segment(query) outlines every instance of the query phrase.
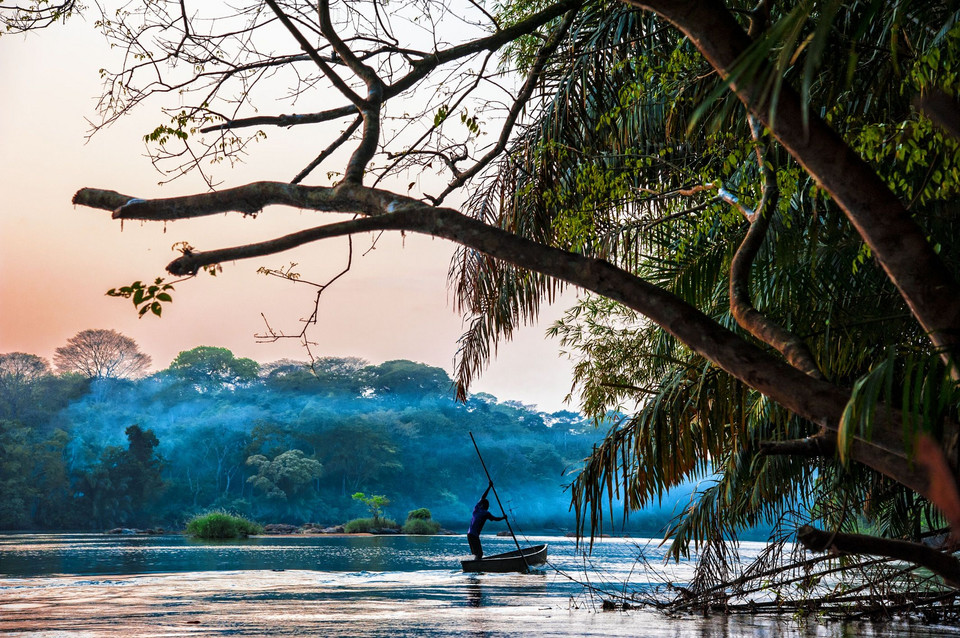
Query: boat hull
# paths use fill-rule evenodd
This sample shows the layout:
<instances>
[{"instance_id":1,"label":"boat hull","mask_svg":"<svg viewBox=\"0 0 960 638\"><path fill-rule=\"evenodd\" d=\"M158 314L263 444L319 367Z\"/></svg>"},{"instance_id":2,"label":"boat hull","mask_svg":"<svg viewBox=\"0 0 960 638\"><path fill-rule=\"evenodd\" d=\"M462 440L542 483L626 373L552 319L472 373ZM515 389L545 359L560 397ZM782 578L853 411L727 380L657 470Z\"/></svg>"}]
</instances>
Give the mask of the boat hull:
<instances>
[{"instance_id":1,"label":"boat hull","mask_svg":"<svg viewBox=\"0 0 960 638\"><path fill-rule=\"evenodd\" d=\"M547 544L542 544L525 548L518 550L490 556L485 556L479 560L465 560L461 562L463 572L475 573L480 572L506 573L511 572L527 572L529 567L544 564L547 558Z\"/></svg>"}]
</instances>

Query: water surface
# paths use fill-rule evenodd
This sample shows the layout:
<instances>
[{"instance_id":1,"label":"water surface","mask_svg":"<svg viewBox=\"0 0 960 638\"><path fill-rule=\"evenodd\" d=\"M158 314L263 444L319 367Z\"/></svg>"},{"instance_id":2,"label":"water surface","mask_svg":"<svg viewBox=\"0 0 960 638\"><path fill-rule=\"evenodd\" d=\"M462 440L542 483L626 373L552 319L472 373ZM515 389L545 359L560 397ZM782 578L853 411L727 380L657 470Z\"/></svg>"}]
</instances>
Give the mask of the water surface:
<instances>
[{"instance_id":1,"label":"water surface","mask_svg":"<svg viewBox=\"0 0 960 638\"><path fill-rule=\"evenodd\" d=\"M551 562L537 574L462 574L459 561L467 552L464 536L413 537L401 536L353 537L308 536L266 537L227 542L199 542L177 535L140 537L91 534L0 534L0 634L20 636L225 636L229 635L316 636L698 636L709 637L890 635L891 626L855 623L820 625L814 620L801 625L790 619L732 616L668 618L654 611L602 612L595 597L586 594L582 583L587 577L594 586L618 591L627 580L634 590L670 582L685 583L692 572L691 563L662 564L663 550L647 540L603 539L588 559L578 552L571 538L530 536L528 543L548 542ZM956 628L898 624L895 633L920 638L960 634ZM484 537L485 551L490 554L514 548L510 538ZM747 557L762 546L743 544ZM648 562L635 561L642 547Z\"/></svg>"}]
</instances>

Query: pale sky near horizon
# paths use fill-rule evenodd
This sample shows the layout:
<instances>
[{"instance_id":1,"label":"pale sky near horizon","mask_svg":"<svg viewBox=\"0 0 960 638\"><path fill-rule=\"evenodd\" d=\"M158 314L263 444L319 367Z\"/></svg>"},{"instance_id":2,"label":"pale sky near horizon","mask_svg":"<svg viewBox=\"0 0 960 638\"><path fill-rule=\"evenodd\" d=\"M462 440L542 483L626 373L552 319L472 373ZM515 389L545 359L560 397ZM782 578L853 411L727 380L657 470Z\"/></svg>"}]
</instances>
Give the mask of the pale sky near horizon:
<instances>
[{"instance_id":1,"label":"pale sky near horizon","mask_svg":"<svg viewBox=\"0 0 960 638\"><path fill-rule=\"evenodd\" d=\"M293 333L312 308L313 289L256 274L257 266L283 267L293 260L306 280L323 281L342 269L347 253L344 239L312 244L295 252L226 265L217 278L202 276L179 285L161 320L149 315L139 320L130 301L104 296L106 289L165 275L164 266L177 255L169 249L177 241L188 241L199 249L217 248L276 236L316 224L316 213L272 207L253 220L232 214L163 225L113 222L107 212L72 206L70 197L81 187L106 188L139 197L166 197L205 191L198 179L185 179L160 187L161 176L146 157L142 136L164 120L157 110L143 110L86 140L100 88L98 72L111 53L89 22L77 20L28 36L0 36L0 298L0 353L18 351L36 354L51 360L55 349L82 329L113 328L133 338L153 360L153 370L165 368L178 352L202 345L226 347L238 355L266 362L284 358L305 359L305 352L294 340L268 344L255 343L254 334L264 330L263 312L273 328ZM462 319L454 312L445 279L454 244L422 236L392 234L381 239L376 249L362 256L370 238L357 237L353 269L323 295L320 324L311 330L316 356L357 356L374 363L401 358L439 366L452 373ZM513 341L501 345L496 359L473 388L505 400L518 400L547 411L577 408L562 402L571 385L571 363L559 355L559 344L543 335L548 326L575 297L569 292L532 327L523 328ZM310 143L311 130L268 131L268 139L257 145L247 163L235 170L219 167L216 174L226 188L259 179L289 181L326 143ZM260 104L263 114L291 112L283 109Z\"/></svg>"}]
</instances>

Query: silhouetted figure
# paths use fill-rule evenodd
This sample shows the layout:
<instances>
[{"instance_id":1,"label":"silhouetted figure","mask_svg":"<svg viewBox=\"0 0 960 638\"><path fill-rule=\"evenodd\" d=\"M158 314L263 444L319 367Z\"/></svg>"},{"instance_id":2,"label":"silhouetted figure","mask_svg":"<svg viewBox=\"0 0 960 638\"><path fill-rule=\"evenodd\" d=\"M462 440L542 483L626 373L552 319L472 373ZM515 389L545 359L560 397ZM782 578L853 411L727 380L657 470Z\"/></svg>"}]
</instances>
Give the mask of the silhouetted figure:
<instances>
[{"instance_id":1,"label":"silhouetted figure","mask_svg":"<svg viewBox=\"0 0 960 638\"><path fill-rule=\"evenodd\" d=\"M483 555L483 551L479 536L484 525L487 520L499 521L506 520L506 516L498 517L493 516L489 511L489 502L486 497L493 485L491 480L489 484L474 509L470 525L467 533L467 537L470 549L474 555L476 560L480 560Z\"/></svg>"}]
</instances>

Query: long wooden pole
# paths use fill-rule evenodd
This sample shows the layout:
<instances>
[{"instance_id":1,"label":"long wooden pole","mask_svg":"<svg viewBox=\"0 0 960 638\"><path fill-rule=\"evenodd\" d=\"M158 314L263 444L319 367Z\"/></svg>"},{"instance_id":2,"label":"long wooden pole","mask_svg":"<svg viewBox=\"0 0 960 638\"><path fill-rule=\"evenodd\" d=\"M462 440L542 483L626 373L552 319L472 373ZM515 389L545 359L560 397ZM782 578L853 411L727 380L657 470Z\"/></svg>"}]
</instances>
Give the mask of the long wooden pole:
<instances>
[{"instance_id":1,"label":"long wooden pole","mask_svg":"<svg viewBox=\"0 0 960 638\"><path fill-rule=\"evenodd\" d=\"M507 516L497 493L496 487L494 485L478 447L471 430L469 434L488 480L505 521L506 521L509 531L516 545L527 571L531 571L526 559L523 550L520 546L510 524L509 518Z\"/></svg>"}]
</instances>

